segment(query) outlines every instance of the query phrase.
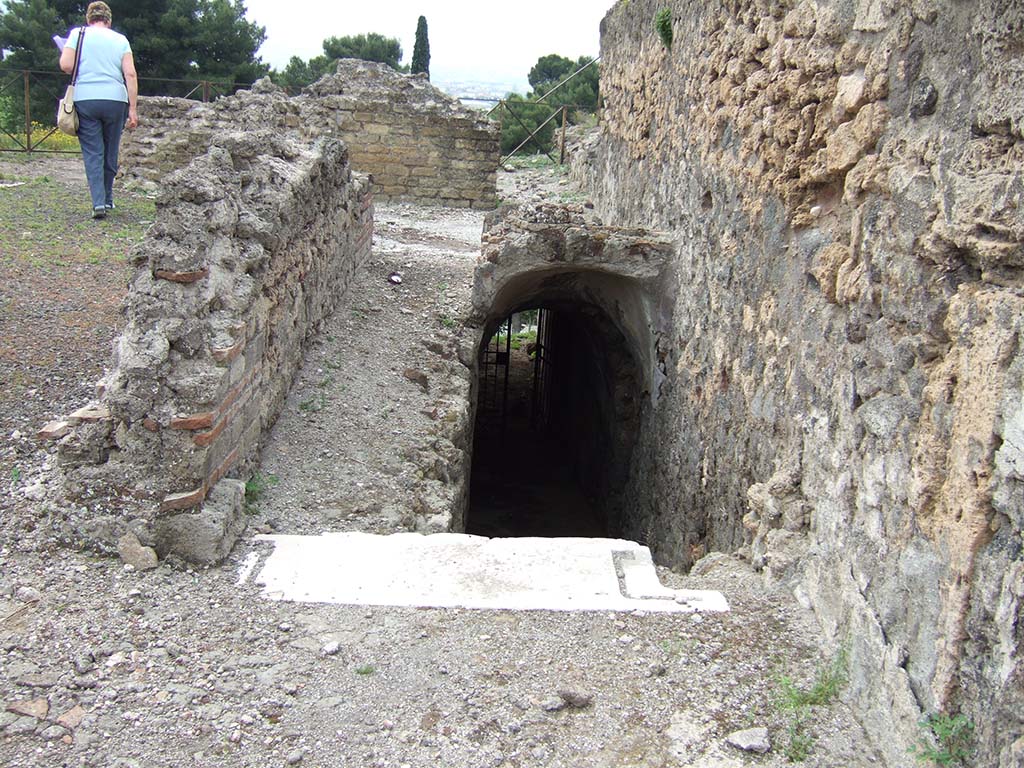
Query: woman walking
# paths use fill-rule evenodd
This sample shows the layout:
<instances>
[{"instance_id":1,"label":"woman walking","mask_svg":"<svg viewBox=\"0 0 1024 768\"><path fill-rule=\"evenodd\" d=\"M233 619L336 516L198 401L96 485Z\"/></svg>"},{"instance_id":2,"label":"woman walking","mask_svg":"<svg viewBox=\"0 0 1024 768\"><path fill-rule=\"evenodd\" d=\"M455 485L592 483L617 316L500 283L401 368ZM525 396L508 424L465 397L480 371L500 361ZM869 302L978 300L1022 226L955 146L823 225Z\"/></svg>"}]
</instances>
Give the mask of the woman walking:
<instances>
[{"instance_id":1,"label":"woman walking","mask_svg":"<svg viewBox=\"0 0 1024 768\"><path fill-rule=\"evenodd\" d=\"M105 2L92 2L87 6L85 27L71 31L60 58L60 68L69 75L73 70L78 46L82 46L78 77L75 88L75 103L79 118L79 137L93 208L93 218L102 219L113 207L113 183L118 167L119 144L124 126L133 128L138 124L137 107L138 82L132 52L127 38L111 29L112 15L110 8Z\"/></svg>"}]
</instances>

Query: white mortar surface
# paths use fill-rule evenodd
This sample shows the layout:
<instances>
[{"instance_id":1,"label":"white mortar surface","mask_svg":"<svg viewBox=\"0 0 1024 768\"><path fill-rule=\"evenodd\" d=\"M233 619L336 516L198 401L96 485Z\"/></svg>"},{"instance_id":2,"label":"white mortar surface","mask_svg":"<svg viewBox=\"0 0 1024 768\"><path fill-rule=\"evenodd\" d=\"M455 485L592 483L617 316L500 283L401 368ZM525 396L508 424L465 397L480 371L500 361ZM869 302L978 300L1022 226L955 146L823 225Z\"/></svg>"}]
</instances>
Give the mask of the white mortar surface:
<instances>
[{"instance_id":1,"label":"white mortar surface","mask_svg":"<svg viewBox=\"0 0 1024 768\"><path fill-rule=\"evenodd\" d=\"M383 536L356 532L335 532L312 536L281 535L256 537L275 545L255 580L263 586L263 595L272 600L360 605L526 610L652 611L659 612L729 611L728 602L720 592L708 590L673 590L660 585L648 548L631 541L590 538L491 538L449 533L425 536L417 533L401 533Z\"/></svg>"}]
</instances>

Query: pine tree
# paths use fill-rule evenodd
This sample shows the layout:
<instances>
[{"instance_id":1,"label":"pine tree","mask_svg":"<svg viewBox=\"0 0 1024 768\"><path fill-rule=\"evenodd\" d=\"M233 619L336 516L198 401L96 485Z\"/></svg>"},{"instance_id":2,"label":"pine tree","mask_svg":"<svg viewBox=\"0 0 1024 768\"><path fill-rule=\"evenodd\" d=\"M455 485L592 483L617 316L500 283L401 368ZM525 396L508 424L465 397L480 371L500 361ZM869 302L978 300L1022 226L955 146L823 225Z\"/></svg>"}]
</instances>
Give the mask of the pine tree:
<instances>
[{"instance_id":1,"label":"pine tree","mask_svg":"<svg viewBox=\"0 0 1024 768\"><path fill-rule=\"evenodd\" d=\"M415 37L414 47L410 70L412 74L424 73L429 81L429 66L430 56L427 26L427 22L424 16L419 16Z\"/></svg>"},{"instance_id":2,"label":"pine tree","mask_svg":"<svg viewBox=\"0 0 1024 768\"><path fill-rule=\"evenodd\" d=\"M269 69L255 54L265 38L265 28L247 20L244 0L134 0L130 3L114 3L112 28L127 35L132 47L136 68L143 83L150 78L235 80L248 83L264 75ZM83 23L88 0L0 0L0 49L4 64L11 68L57 71L58 52L50 39L53 34L66 34L69 29ZM53 112L51 103L45 112Z\"/></svg>"}]
</instances>

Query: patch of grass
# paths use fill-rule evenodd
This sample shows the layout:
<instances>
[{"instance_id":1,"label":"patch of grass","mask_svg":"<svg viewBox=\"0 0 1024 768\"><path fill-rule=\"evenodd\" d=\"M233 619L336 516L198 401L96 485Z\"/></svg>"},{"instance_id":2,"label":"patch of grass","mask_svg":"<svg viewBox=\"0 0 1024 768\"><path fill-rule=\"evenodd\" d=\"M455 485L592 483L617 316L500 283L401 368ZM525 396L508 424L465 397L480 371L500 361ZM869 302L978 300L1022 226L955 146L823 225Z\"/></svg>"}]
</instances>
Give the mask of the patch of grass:
<instances>
[{"instance_id":1,"label":"patch of grass","mask_svg":"<svg viewBox=\"0 0 1024 768\"><path fill-rule=\"evenodd\" d=\"M528 343L536 342L537 336L537 332L535 328L527 330L521 331L515 335L513 341L527 342Z\"/></svg>"},{"instance_id":2,"label":"patch of grass","mask_svg":"<svg viewBox=\"0 0 1024 768\"><path fill-rule=\"evenodd\" d=\"M321 391L311 397L299 402L298 408L301 412L308 413L313 413L321 411L326 407L327 401L326 393Z\"/></svg>"},{"instance_id":3,"label":"patch of grass","mask_svg":"<svg viewBox=\"0 0 1024 768\"><path fill-rule=\"evenodd\" d=\"M506 334L497 334L495 337L495 342L500 350L506 346ZM514 336L509 346L513 349L520 349L520 343Z\"/></svg>"},{"instance_id":4,"label":"patch of grass","mask_svg":"<svg viewBox=\"0 0 1024 768\"><path fill-rule=\"evenodd\" d=\"M361 664L355 668L355 673L359 675L366 676L372 675L376 672L375 667L369 664Z\"/></svg>"},{"instance_id":5,"label":"patch of grass","mask_svg":"<svg viewBox=\"0 0 1024 768\"><path fill-rule=\"evenodd\" d=\"M825 705L834 701L847 681L848 651L842 647L829 663L818 668L815 678L810 687L806 689L799 688L791 678L784 676L779 678L780 694L780 708L788 710L795 710L806 707Z\"/></svg>"},{"instance_id":6,"label":"patch of grass","mask_svg":"<svg viewBox=\"0 0 1024 768\"><path fill-rule=\"evenodd\" d=\"M801 688L790 676L779 676L776 706L786 719L786 741L782 748L789 762L801 762L807 758L813 749L816 738L810 728L811 708L829 704L835 701L848 679L848 650L844 645L836 654L831 661L819 667L813 680L809 687Z\"/></svg>"},{"instance_id":7,"label":"patch of grass","mask_svg":"<svg viewBox=\"0 0 1024 768\"><path fill-rule=\"evenodd\" d=\"M973 752L973 743L974 723L962 714L951 716L940 712L926 716L919 722L919 726L927 732L910 751L918 762L928 762L937 766L950 766L965 765Z\"/></svg>"},{"instance_id":8,"label":"patch of grass","mask_svg":"<svg viewBox=\"0 0 1024 768\"><path fill-rule=\"evenodd\" d=\"M573 191L565 191L558 193L557 198L558 202L569 204L581 204L587 201L587 196L581 192Z\"/></svg>"},{"instance_id":9,"label":"patch of grass","mask_svg":"<svg viewBox=\"0 0 1024 768\"><path fill-rule=\"evenodd\" d=\"M681 638L679 639L668 639L664 640L660 643L660 647L668 656L677 657L682 657L687 650L689 643L687 640Z\"/></svg>"},{"instance_id":10,"label":"patch of grass","mask_svg":"<svg viewBox=\"0 0 1024 768\"><path fill-rule=\"evenodd\" d=\"M451 329L455 328L458 322L451 316L447 314L443 314L439 316L440 323L446 328Z\"/></svg>"},{"instance_id":11,"label":"patch of grass","mask_svg":"<svg viewBox=\"0 0 1024 768\"><path fill-rule=\"evenodd\" d=\"M655 28L662 42L666 48L671 48L673 40L672 19L672 13L671 9L666 7L661 9L655 14L654 21Z\"/></svg>"},{"instance_id":12,"label":"patch of grass","mask_svg":"<svg viewBox=\"0 0 1024 768\"><path fill-rule=\"evenodd\" d=\"M546 154L537 154L535 155L516 155L505 160L504 164L506 168L512 170L545 168L557 166Z\"/></svg>"},{"instance_id":13,"label":"patch of grass","mask_svg":"<svg viewBox=\"0 0 1024 768\"><path fill-rule=\"evenodd\" d=\"M247 507L255 506L260 500L267 489L279 482L278 477L272 474L264 474L258 471L256 471L245 484L245 500Z\"/></svg>"},{"instance_id":14,"label":"patch of grass","mask_svg":"<svg viewBox=\"0 0 1024 768\"><path fill-rule=\"evenodd\" d=\"M783 753L789 762L802 762L808 758L813 750L815 737L808 727L808 722L810 718L810 707L803 707L792 712L786 727L786 741L783 747Z\"/></svg>"},{"instance_id":15,"label":"patch of grass","mask_svg":"<svg viewBox=\"0 0 1024 768\"><path fill-rule=\"evenodd\" d=\"M524 343L532 343L536 341L537 334L535 329L520 331L512 337L510 344L511 349L517 350L521 349ZM498 332L492 340L492 344L496 339L499 349L503 349L506 341L506 334Z\"/></svg>"},{"instance_id":16,"label":"patch of grass","mask_svg":"<svg viewBox=\"0 0 1024 768\"><path fill-rule=\"evenodd\" d=\"M17 187L0 188L0 263L17 263L39 269L58 272L69 265L82 263L97 264L109 261L125 261L130 248L142 239L155 216L155 203L147 197L125 193L117 195L117 209L101 222L92 220L88 192L84 182L68 183L40 175Z\"/></svg>"}]
</instances>

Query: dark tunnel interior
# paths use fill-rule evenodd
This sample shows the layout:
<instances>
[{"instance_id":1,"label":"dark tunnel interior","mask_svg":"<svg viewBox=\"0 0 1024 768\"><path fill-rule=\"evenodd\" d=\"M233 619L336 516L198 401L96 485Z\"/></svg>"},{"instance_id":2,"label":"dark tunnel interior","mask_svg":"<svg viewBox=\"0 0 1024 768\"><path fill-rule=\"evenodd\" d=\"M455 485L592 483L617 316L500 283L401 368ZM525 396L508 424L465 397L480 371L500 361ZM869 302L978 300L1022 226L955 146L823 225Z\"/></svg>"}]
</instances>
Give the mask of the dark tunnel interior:
<instances>
[{"instance_id":1,"label":"dark tunnel interior","mask_svg":"<svg viewBox=\"0 0 1024 768\"><path fill-rule=\"evenodd\" d=\"M488 327L478 358L477 413L474 434L473 460L466 532L486 536L599 537L619 535L622 493L628 477L629 460L638 421L639 385L635 362L621 333L599 307L567 304L522 309Z\"/></svg>"}]
</instances>

